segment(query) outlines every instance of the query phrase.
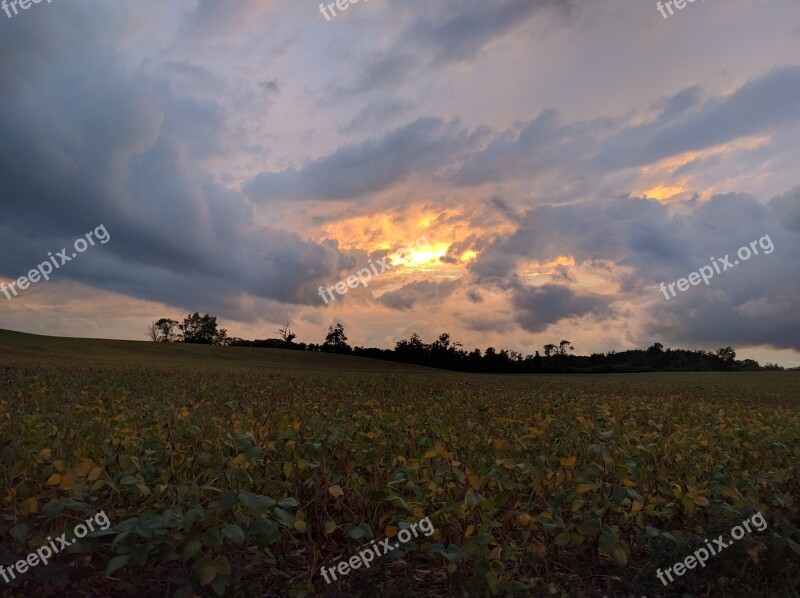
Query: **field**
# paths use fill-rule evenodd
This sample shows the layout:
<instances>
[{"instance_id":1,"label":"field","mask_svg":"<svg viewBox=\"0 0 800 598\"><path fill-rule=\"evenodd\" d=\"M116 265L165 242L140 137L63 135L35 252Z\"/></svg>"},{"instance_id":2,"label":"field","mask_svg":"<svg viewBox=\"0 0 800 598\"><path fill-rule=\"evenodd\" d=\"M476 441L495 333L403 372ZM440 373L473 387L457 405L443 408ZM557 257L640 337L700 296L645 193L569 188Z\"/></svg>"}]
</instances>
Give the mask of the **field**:
<instances>
[{"instance_id":1,"label":"field","mask_svg":"<svg viewBox=\"0 0 800 598\"><path fill-rule=\"evenodd\" d=\"M94 532L9 585L0 580L0 591L10 595L343 596L632 595L797 596L800 577L800 454L799 373L665 374L618 376L485 376L454 374L358 358L263 349L210 347L48 338L0 331L0 501L0 564L8 566L102 509L112 527ZM755 509L763 513L769 527L745 535L720 554L665 587L655 575L736 525ZM373 539L389 537L428 516L436 533L417 538L328 585L318 571L349 559Z\"/></svg>"}]
</instances>

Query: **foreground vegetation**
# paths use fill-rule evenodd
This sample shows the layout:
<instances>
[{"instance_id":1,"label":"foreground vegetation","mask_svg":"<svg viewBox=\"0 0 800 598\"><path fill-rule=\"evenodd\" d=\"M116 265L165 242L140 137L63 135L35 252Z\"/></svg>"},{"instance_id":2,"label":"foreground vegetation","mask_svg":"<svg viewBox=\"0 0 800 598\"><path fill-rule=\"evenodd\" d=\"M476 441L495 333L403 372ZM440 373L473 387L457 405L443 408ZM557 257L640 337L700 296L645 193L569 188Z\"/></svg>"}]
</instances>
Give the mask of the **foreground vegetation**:
<instances>
[{"instance_id":1,"label":"foreground vegetation","mask_svg":"<svg viewBox=\"0 0 800 598\"><path fill-rule=\"evenodd\" d=\"M797 403L800 375L788 372L509 377L452 374L342 356L256 349L53 339L0 332L0 501L0 564L11 564L103 508L113 525L74 544L49 565L32 568L10 591L20 595L211 595L664 595L792 595L800 578L799 513L800 416ZM348 559L372 539L388 536L426 516L437 530L344 577L343 586L325 584L318 569ZM769 525L764 532L754 532L665 588L654 575L740 522L749 509L761 510Z\"/></svg>"}]
</instances>

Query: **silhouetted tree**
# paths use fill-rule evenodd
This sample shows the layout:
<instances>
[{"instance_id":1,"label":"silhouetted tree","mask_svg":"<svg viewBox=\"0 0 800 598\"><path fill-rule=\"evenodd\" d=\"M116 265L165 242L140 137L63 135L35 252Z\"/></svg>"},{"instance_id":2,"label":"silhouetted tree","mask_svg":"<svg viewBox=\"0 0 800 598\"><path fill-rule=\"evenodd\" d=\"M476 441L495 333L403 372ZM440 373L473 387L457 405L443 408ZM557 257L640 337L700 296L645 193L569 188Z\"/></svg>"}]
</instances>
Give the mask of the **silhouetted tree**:
<instances>
[{"instance_id":1,"label":"silhouetted tree","mask_svg":"<svg viewBox=\"0 0 800 598\"><path fill-rule=\"evenodd\" d=\"M189 314L179 326L183 334L184 343L201 344L225 344L227 337L227 331L223 329L218 329L217 318L213 316L206 314L202 316L196 312L193 314Z\"/></svg>"},{"instance_id":2,"label":"silhouetted tree","mask_svg":"<svg viewBox=\"0 0 800 598\"><path fill-rule=\"evenodd\" d=\"M567 340L561 340L559 344L558 351L558 355L562 356L566 355L567 350L573 353L574 348L571 344L571 342Z\"/></svg>"},{"instance_id":3,"label":"silhouetted tree","mask_svg":"<svg viewBox=\"0 0 800 598\"><path fill-rule=\"evenodd\" d=\"M731 347L729 346L725 348L719 348L715 355L722 361L723 369L730 369L734 362L736 355L736 351Z\"/></svg>"},{"instance_id":4,"label":"silhouetted tree","mask_svg":"<svg viewBox=\"0 0 800 598\"><path fill-rule=\"evenodd\" d=\"M178 321L166 318L162 318L155 322L155 326L158 330L159 334L158 339L159 342L173 342L180 340L180 336L175 333L173 329L180 324Z\"/></svg>"},{"instance_id":5,"label":"silhouetted tree","mask_svg":"<svg viewBox=\"0 0 800 598\"><path fill-rule=\"evenodd\" d=\"M290 332L290 322L288 319L282 329L281 327L278 331L285 345L291 345L296 335Z\"/></svg>"},{"instance_id":6,"label":"silhouetted tree","mask_svg":"<svg viewBox=\"0 0 800 598\"><path fill-rule=\"evenodd\" d=\"M344 329L342 323L338 323L334 326L330 326L329 331L322 346L322 351L337 353L349 353L353 349L346 343L347 339L344 333Z\"/></svg>"}]
</instances>

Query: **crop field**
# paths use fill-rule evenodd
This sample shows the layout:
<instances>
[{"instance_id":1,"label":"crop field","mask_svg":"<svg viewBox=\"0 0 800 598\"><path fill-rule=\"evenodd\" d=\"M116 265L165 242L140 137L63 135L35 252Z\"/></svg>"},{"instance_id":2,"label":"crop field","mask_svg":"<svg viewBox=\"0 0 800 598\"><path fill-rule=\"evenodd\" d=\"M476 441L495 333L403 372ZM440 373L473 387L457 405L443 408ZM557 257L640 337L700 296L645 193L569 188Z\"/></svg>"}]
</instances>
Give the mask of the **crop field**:
<instances>
[{"instance_id":1,"label":"crop field","mask_svg":"<svg viewBox=\"0 0 800 598\"><path fill-rule=\"evenodd\" d=\"M0 565L12 564L102 509L112 524L105 530L98 529L8 584L0 582L5 595L158 596L520 596L797 595L800 576L800 451L799 374L793 372L665 374L598 376L501 376L453 374L358 358L263 349L158 345L128 342L55 339L0 332ZM768 523L665 587L655 576L755 512L760 511ZM374 540L392 537L427 516L436 530L429 537L421 535L328 585L320 567L336 567Z\"/></svg>"}]
</instances>

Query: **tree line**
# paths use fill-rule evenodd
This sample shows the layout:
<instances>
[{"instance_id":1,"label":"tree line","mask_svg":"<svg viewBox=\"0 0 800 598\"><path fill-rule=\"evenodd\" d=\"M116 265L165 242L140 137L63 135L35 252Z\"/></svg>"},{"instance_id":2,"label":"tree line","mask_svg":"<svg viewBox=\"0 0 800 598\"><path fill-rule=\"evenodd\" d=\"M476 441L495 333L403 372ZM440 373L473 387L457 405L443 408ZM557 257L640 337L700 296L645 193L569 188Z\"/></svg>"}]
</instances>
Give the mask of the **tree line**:
<instances>
[{"instance_id":1,"label":"tree line","mask_svg":"<svg viewBox=\"0 0 800 598\"><path fill-rule=\"evenodd\" d=\"M564 339L543 346L543 356L536 350L534 354L524 355L518 352L489 347L483 352L477 348L470 352L463 349L462 343L452 340L450 333L442 333L433 343L425 343L416 332L407 339L398 341L392 350L349 345L342 323L330 326L323 342L319 344L296 342L288 321L278 331L279 338L248 340L228 336L226 330L219 328L216 316L195 314L186 315L182 323L165 317L152 323L147 330L148 337L154 342L179 342L240 347L275 348L345 354L457 371L483 373L638 373L664 371L749 371L782 370L781 366L769 363L763 366L753 359L736 360L736 351L731 347L719 348L716 352L666 348L658 341L645 350L636 349L619 352L595 353L588 356L574 355L573 343Z\"/></svg>"}]
</instances>

